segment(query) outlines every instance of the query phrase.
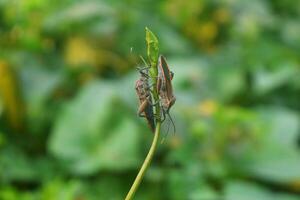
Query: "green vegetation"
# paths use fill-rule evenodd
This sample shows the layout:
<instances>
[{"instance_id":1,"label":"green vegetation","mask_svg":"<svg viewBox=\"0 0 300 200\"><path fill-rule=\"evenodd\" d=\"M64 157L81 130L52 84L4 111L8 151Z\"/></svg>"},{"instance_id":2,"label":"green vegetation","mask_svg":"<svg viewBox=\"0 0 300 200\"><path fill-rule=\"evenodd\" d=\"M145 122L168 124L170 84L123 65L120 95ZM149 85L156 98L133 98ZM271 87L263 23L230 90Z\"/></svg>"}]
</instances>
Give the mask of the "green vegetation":
<instances>
[{"instance_id":1,"label":"green vegetation","mask_svg":"<svg viewBox=\"0 0 300 200\"><path fill-rule=\"evenodd\" d=\"M0 0L0 199L7 200L97 200L101 199L110 200L124 199L149 149L153 137L144 120L136 115L138 100L135 96L134 83L138 76L135 66L143 64L138 55L146 56L144 27L149 27L159 39L160 50L167 58L174 75L173 84L177 100L171 111L177 131L174 135L171 130L167 137L168 121L163 124L161 136L167 136L163 143L159 142L156 154L135 197L139 200L215 200L219 199L230 200L297 200L300 194L300 2L292 0L280 1L255 0L251 1L233 0L212 1L208 0L133 0L129 1L105 0L72 1L68 0Z\"/></svg>"}]
</instances>

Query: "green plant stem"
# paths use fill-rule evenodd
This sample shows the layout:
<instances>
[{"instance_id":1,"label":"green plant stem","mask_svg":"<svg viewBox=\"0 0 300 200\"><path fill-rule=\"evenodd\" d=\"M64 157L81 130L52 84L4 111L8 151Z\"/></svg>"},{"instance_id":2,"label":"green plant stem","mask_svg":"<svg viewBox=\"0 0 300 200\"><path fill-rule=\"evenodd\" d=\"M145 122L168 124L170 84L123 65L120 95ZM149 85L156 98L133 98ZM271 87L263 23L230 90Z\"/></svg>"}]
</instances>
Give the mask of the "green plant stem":
<instances>
[{"instance_id":1,"label":"green plant stem","mask_svg":"<svg viewBox=\"0 0 300 200\"><path fill-rule=\"evenodd\" d=\"M157 145L160 133L160 128L161 123L159 121L156 125L156 127L154 137L149 151L140 170L133 183L125 199L126 200L130 200L132 199L140 184L140 183L142 180L146 171L150 164L155 152Z\"/></svg>"}]
</instances>

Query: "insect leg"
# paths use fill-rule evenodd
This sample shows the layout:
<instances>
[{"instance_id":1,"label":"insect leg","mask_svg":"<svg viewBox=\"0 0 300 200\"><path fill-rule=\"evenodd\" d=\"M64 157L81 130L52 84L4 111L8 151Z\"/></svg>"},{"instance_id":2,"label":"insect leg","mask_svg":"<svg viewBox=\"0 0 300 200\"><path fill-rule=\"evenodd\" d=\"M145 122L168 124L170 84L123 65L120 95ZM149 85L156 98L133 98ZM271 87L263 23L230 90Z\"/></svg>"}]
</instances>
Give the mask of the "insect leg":
<instances>
[{"instance_id":1,"label":"insect leg","mask_svg":"<svg viewBox=\"0 0 300 200\"><path fill-rule=\"evenodd\" d=\"M148 101L146 100L144 100L140 105L138 109L138 116L143 117L145 117L145 113L143 116L143 112L144 113L146 108L148 104Z\"/></svg>"},{"instance_id":2,"label":"insect leg","mask_svg":"<svg viewBox=\"0 0 300 200\"><path fill-rule=\"evenodd\" d=\"M164 122L166 118L166 114L164 109L162 107L162 113L163 119L161 119L161 123L163 123Z\"/></svg>"}]
</instances>

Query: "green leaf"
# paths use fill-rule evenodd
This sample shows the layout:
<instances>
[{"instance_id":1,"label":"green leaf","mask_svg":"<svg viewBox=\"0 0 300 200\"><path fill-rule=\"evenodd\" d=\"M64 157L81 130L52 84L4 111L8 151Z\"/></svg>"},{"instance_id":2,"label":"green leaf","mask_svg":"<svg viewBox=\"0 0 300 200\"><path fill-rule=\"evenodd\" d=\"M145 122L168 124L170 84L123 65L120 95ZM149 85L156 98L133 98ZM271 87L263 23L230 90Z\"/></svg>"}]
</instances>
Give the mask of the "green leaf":
<instances>
[{"instance_id":1,"label":"green leaf","mask_svg":"<svg viewBox=\"0 0 300 200\"><path fill-rule=\"evenodd\" d=\"M0 171L6 173L0 173L0 180L4 182L22 181L25 182L40 182L48 178L53 176L54 172L54 167L52 162L48 159L44 157L30 157L20 150L13 146L6 146L1 149L0 154Z\"/></svg>"},{"instance_id":2,"label":"green leaf","mask_svg":"<svg viewBox=\"0 0 300 200\"><path fill-rule=\"evenodd\" d=\"M3 110L4 106L3 103L3 99L1 97L0 99L0 118L2 116L3 112L4 108Z\"/></svg>"},{"instance_id":3,"label":"green leaf","mask_svg":"<svg viewBox=\"0 0 300 200\"><path fill-rule=\"evenodd\" d=\"M232 181L227 184L225 188L225 200L254 200L252 199L259 200L271 200L273 199L271 195L268 191L263 188L262 188L257 185L245 182L239 181Z\"/></svg>"},{"instance_id":4,"label":"green leaf","mask_svg":"<svg viewBox=\"0 0 300 200\"><path fill-rule=\"evenodd\" d=\"M37 177L37 171L36 171L32 169L33 165L25 155L20 152L15 150L16 149L12 149L4 148L6 149L2 149L0 156L0 171L4 172L6 173L1 173L0 178L3 181L8 181L6 182L19 180L23 181L27 180L28 181L32 181L36 179Z\"/></svg>"},{"instance_id":5,"label":"green leaf","mask_svg":"<svg viewBox=\"0 0 300 200\"><path fill-rule=\"evenodd\" d=\"M293 200L300 199L295 195L294 195L283 193L275 192L277 193L272 193L272 192L257 184L248 182L240 181L230 181L226 184L225 189L225 200L254 200L252 199L259 200Z\"/></svg>"},{"instance_id":6,"label":"green leaf","mask_svg":"<svg viewBox=\"0 0 300 200\"><path fill-rule=\"evenodd\" d=\"M271 142L278 143L288 146L297 146L297 140L299 136L300 127L300 123L298 114L295 112L291 110L273 107L264 107L260 109L259 108L259 112L262 117L265 121L265 124L270 127L267 128L268 134L266 139Z\"/></svg>"},{"instance_id":7,"label":"green leaf","mask_svg":"<svg viewBox=\"0 0 300 200\"><path fill-rule=\"evenodd\" d=\"M266 180L279 183L287 183L300 180L300 156L299 151L295 148L287 146L279 145L270 141L269 143L264 143L262 147L254 150L249 162L246 167L248 173L255 177Z\"/></svg>"},{"instance_id":8,"label":"green leaf","mask_svg":"<svg viewBox=\"0 0 300 200\"><path fill-rule=\"evenodd\" d=\"M168 190L170 199L178 200L185 199L196 200L200 199L211 200L219 199L219 194L211 187L204 182L204 178L201 172L201 166L199 166L199 163L190 163L185 167L181 169L176 169L168 170L168 177L167 175L168 183Z\"/></svg>"},{"instance_id":9,"label":"green leaf","mask_svg":"<svg viewBox=\"0 0 300 200\"><path fill-rule=\"evenodd\" d=\"M41 199L46 200L59 199L66 200L70 200L77 199L79 195L80 197L81 195L81 191L83 187L82 183L76 180L64 181L63 181L59 179L52 179L51 182L47 182L43 187L41 191L40 198Z\"/></svg>"},{"instance_id":10,"label":"green leaf","mask_svg":"<svg viewBox=\"0 0 300 200\"><path fill-rule=\"evenodd\" d=\"M72 33L76 32L83 29L87 32L91 29L95 28L100 29L100 33L110 33L115 27L115 20L114 16L115 12L114 8L102 1L90 1L88 2L77 2L70 5L54 12L44 20L43 28L48 32L53 33L59 33L61 34L67 31L73 31ZM106 28L108 30L103 30ZM110 25L108 24L110 21Z\"/></svg>"},{"instance_id":11,"label":"green leaf","mask_svg":"<svg viewBox=\"0 0 300 200\"><path fill-rule=\"evenodd\" d=\"M81 90L79 95L69 104L57 121L50 139L49 146L49 150L67 166L72 172L82 174L91 174L101 169L120 170L136 167L139 160L139 137L138 128L134 119L131 118L132 114L120 101L113 87L108 87L109 83L93 82L88 85Z\"/></svg>"},{"instance_id":12,"label":"green leaf","mask_svg":"<svg viewBox=\"0 0 300 200\"><path fill-rule=\"evenodd\" d=\"M26 106L26 111L28 119L28 124L29 128L32 133L36 133L37 132L45 134L44 130L52 118L56 110L52 109L50 105L53 105L53 94L63 81L63 76L62 71L56 70L52 70L52 71L42 68L38 66L29 66L20 70L20 72L22 79L22 90L25 98Z\"/></svg>"},{"instance_id":13,"label":"green leaf","mask_svg":"<svg viewBox=\"0 0 300 200\"><path fill-rule=\"evenodd\" d=\"M145 31L146 29L146 35L147 51L147 55L152 67L156 67L157 65L158 58L159 54L159 43L157 38L146 26Z\"/></svg>"},{"instance_id":14,"label":"green leaf","mask_svg":"<svg viewBox=\"0 0 300 200\"><path fill-rule=\"evenodd\" d=\"M246 89L246 83L244 79L244 74L243 76L242 70L227 66L226 68L223 63L222 67L214 68L213 67L210 73L210 80L212 85L216 84L215 89L214 87L212 91L216 94L215 95L221 99L228 100L229 100L241 92Z\"/></svg>"},{"instance_id":15,"label":"green leaf","mask_svg":"<svg viewBox=\"0 0 300 200\"><path fill-rule=\"evenodd\" d=\"M273 90L278 88L283 85L288 83L298 76L297 69L296 65L292 63L284 62L277 65L282 66L283 67L278 67L275 71L271 72L261 69L255 71L254 78L254 89L255 93L259 95L263 95Z\"/></svg>"},{"instance_id":16,"label":"green leaf","mask_svg":"<svg viewBox=\"0 0 300 200\"><path fill-rule=\"evenodd\" d=\"M103 199L107 200L111 200L120 199L124 198L124 194L126 194L127 187L132 183L123 177L121 176L110 175L104 174L97 180L87 182L86 181L84 185L85 187L84 189L86 194L86 199L93 200Z\"/></svg>"},{"instance_id":17,"label":"green leaf","mask_svg":"<svg viewBox=\"0 0 300 200\"><path fill-rule=\"evenodd\" d=\"M190 191L189 198L191 200L201 200L199 199L212 200L221 199L221 196L211 187L207 185L203 184L198 186L200 187L199 188L191 192Z\"/></svg>"}]
</instances>

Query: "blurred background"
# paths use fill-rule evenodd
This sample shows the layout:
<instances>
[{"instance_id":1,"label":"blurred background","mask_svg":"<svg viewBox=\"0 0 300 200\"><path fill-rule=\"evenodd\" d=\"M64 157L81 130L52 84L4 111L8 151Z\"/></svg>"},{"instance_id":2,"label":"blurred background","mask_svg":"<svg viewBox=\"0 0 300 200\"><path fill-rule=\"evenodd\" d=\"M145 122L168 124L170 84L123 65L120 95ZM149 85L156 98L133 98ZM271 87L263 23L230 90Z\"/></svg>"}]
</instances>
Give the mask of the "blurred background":
<instances>
[{"instance_id":1,"label":"blurred background","mask_svg":"<svg viewBox=\"0 0 300 200\"><path fill-rule=\"evenodd\" d=\"M153 135L149 130L144 119L137 117L137 100L133 86L138 76L136 68L141 62L139 55L146 56L145 31L146 25L156 34L160 42L160 52L166 56L170 66L175 75L173 81L177 101L171 111L177 130L175 135L171 126L167 135L168 121L164 123L162 136L166 138L159 147L154 160L137 193L136 199L149 200L300 200L300 1L288 0L255 0L251 1L235 0L109 0L88 1L68 0L0 0L0 200L117 200L125 197L150 146Z\"/></svg>"}]
</instances>

